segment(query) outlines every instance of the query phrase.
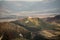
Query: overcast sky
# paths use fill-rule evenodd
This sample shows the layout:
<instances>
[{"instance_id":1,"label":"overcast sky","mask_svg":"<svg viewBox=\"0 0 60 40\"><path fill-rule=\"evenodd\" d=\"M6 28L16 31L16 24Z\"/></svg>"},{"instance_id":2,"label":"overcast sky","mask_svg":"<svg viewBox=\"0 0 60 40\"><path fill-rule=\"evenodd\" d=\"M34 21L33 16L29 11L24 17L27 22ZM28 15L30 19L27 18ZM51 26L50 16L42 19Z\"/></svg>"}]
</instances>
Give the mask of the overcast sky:
<instances>
[{"instance_id":1,"label":"overcast sky","mask_svg":"<svg viewBox=\"0 0 60 40\"><path fill-rule=\"evenodd\" d=\"M24 16L37 15L51 15L60 14L60 0L1 0L3 1L0 0L0 11L1 13L0 14L3 15L13 15Z\"/></svg>"},{"instance_id":2,"label":"overcast sky","mask_svg":"<svg viewBox=\"0 0 60 40\"><path fill-rule=\"evenodd\" d=\"M47 0L3 0L6 1L49 1Z\"/></svg>"}]
</instances>

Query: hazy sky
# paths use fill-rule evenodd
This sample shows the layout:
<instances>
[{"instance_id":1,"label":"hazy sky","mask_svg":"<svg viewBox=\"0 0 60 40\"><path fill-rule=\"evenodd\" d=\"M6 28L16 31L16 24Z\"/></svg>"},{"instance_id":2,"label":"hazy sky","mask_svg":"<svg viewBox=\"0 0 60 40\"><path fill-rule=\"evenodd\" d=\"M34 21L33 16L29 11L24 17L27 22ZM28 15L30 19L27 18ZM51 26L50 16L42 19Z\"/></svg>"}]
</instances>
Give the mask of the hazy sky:
<instances>
[{"instance_id":1,"label":"hazy sky","mask_svg":"<svg viewBox=\"0 0 60 40\"><path fill-rule=\"evenodd\" d=\"M49 1L47 0L3 0L6 1Z\"/></svg>"},{"instance_id":2,"label":"hazy sky","mask_svg":"<svg viewBox=\"0 0 60 40\"><path fill-rule=\"evenodd\" d=\"M3 0L1 1L0 2L0 13L1 11L0 15L13 15L24 16L37 15L47 15L60 14L60 0Z\"/></svg>"}]
</instances>

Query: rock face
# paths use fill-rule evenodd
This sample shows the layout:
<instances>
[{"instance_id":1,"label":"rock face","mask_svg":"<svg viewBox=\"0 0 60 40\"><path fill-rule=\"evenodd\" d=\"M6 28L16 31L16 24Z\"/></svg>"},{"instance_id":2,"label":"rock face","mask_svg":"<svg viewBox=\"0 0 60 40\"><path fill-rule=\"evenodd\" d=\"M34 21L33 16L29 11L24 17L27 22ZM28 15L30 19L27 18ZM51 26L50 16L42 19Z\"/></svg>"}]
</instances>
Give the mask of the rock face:
<instances>
[{"instance_id":1,"label":"rock face","mask_svg":"<svg viewBox=\"0 0 60 40\"><path fill-rule=\"evenodd\" d=\"M54 17L56 18L54 19L60 20L60 15L58 15Z\"/></svg>"},{"instance_id":2,"label":"rock face","mask_svg":"<svg viewBox=\"0 0 60 40\"><path fill-rule=\"evenodd\" d=\"M26 34L29 34L29 31L22 27L9 22L2 22L4 23L0 23L0 34L4 36L3 37L2 40L9 40L19 37L20 32L22 35L23 33L23 35L26 39L28 35ZM26 37L26 35L27 35L27 36Z\"/></svg>"},{"instance_id":3,"label":"rock face","mask_svg":"<svg viewBox=\"0 0 60 40\"><path fill-rule=\"evenodd\" d=\"M54 17L48 17L46 21L51 22L55 22L60 24L60 15L58 15Z\"/></svg>"},{"instance_id":4,"label":"rock face","mask_svg":"<svg viewBox=\"0 0 60 40\"><path fill-rule=\"evenodd\" d=\"M55 16L55 20L57 24L58 22L60 25L60 15L56 15L58 16Z\"/></svg>"}]
</instances>

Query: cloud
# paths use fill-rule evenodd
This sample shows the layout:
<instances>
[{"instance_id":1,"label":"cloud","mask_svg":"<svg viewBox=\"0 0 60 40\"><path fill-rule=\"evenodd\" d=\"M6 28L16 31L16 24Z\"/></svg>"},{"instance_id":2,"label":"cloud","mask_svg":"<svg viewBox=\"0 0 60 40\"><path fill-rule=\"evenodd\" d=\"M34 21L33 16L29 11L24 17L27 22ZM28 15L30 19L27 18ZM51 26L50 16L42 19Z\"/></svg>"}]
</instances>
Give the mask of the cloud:
<instances>
[{"instance_id":1,"label":"cloud","mask_svg":"<svg viewBox=\"0 0 60 40\"><path fill-rule=\"evenodd\" d=\"M13 13L13 11L3 8L0 9L0 14L3 15L8 15L12 13Z\"/></svg>"},{"instance_id":2,"label":"cloud","mask_svg":"<svg viewBox=\"0 0 60 40\"><path fill-rule=\"evenodd\" d=\"M4 0L7 1L45 1L43 0Z\"/></svg>"},{"instance_id":3,"label":"cloud","mask_svg":"<svg viewBox=\"0 0 60 40\"><path fill-rule=\"evenodd\" d=\"M39 10L35 11L23 11L20 13L44 13L45 11L45 13L49 12L50 14L50 11L55 11L59 9L60 8L53 8L51 9L45 9L41 10L37 11Z\"/></svg>"},{"instance_id":4,"label":"cloud","mask_svg":"<svg viewBox=\"0 0 60 40\"><path fill-rule=\"evenodd\" d=\"M54 13L58 13L59 11L58 10L59 8L55 7L56 5L54 7L54 3L51 3L51 1L55 1L55 0L45 0L40 2L25 2L23 1L23 2L20 2L21 0L20 1L8 1L8 2L7 1L4 3L4 8L7 8L5 9L5 12L9 12L5 14L6 15L7 14L7 15L19 15L19 16L24 15L25 16L25 15L41 15L41 14L44 14L45 15L46 14L47 15L47 14L54 14ZM48 13L46 14L46 13ZM47 3L48 2L48 3ZM50 3L49 2L50 2ZM46 4L45 4L46 3ZM53 5L52 4L53 4Z\"/></svg>"},{"instance_id":5,"label":"cloud","mask_svg":"<svg viewBox=\"0 0 60 40\"><path fill-rule=\"evenodd\" d=\"M55 7L53 4L53 3L41 2L42 3L38 2L26 2L14 1L9 1L4 3L5 4L4 7L8 7L6 8L16 11L14 12L19 11L32 11L37 10L35 11L40 10L44 9L42 10L50 8ZM46 0L46 1L47 1L48 0ZM52 1L53 0L51 0L51 1Z\"/></svg>"},{"instance_id":6,"label":"cloud","mask_svg":"<svg viewBox=\"0 0 60 40\"><path fill-rule=\"evenodd\" d=\"M20 7L24 5L18 4L14 4L18 7Z\"/></svg>"},{"instance_id":7,"label":"cloud","mask_svg":"<svg viewBox=\"0 0 60 40\"><path fill-rule=\"evenodd\" d=\"M56 14L55 11L56 10L59 8L55 8L53 9L47 9L40 11L24 11L12 13L13 15L22 16L27 16L38 15L51 15L58 14L58 11ZM54 12L54 13L53 14L53 12Z\"/></svg>"},{"instance_id":8,"label":"cloud","mask_svg":"<svg viewBox=\"0 0 60 40\"><path fill-rule=\"evenodd\" d=\"M55 8L53 9L47 9L40 11L24 11L18 12L12 13L14 12L8 13L3 12L5 13L1 15L11 15L22 16L33 16L44 15L51 15L57 14L59 13L54 13L50 12L53 11L59 8ZM7 9L6 11L8 11Z\"/></svg>"},{"instance_id":9,"label":"cloud","mask_svg":"<svg viewBox=\"0 0 60 40\"><path fill-rule=\"evenodd\" d=\"M56 0L3 0L6 1L23 1L32 2L36 2L37 1L46 3L47 2L51 2Z\"/></svg>"},{"instance_id":10,"label":"cloud","mask_svg":"<svg viewBox=\"0 0 60 40\"><path fill-rule=\"evenodd\" d=\"M10 6L9 5L12 7L13 6L17 8L18 7L24 6L22 4L17 1L10 1L9 3L9 0L6 4L5 2L6 6Z\"/></svg>"},{"instance_id":11,"label":"cloud","mask_svg":"<svg viewBox=\"0 0 60 40\"><path fill-rule=\"evenodd\" d=\"M1 1L3 0L0 0Z\"/></svg>"}]
</instances>

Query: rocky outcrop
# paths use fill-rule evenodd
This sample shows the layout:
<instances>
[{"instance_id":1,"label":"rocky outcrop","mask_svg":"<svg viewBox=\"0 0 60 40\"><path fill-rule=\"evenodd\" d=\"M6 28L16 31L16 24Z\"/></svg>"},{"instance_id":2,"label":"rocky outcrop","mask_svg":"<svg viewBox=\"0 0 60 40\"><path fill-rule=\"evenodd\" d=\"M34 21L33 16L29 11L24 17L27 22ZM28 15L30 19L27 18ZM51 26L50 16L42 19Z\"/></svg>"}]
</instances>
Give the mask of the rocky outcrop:
<instances>
[{"instance_id":1,"label":"rocky outcrop","mask_svg":"<svg viewBox=\"0 0 60 40\"><path fill-rule=\"evenodd\" d=\"M3 37L2 40L9 40L19 37L19 34L22 34L24 38L28 38L28 37L30 33L28 30L18 25L8 22L2 22L4 23L0 23L0 34L4 36Z\"/></svg>"}]
</instances>

